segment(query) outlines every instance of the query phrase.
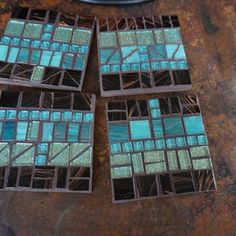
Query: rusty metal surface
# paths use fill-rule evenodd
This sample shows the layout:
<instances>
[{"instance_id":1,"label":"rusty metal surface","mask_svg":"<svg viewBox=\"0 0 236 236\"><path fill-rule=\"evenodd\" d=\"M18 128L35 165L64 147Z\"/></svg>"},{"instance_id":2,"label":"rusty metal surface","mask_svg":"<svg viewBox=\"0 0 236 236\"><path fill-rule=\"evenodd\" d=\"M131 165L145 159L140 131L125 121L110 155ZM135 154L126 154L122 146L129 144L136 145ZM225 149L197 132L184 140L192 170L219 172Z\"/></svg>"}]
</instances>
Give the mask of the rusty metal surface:
<instances>
[{"instance_id":1,"label":"rusty metal surface","mask_svg":"<svg viewBox=\"0 0 236 236\"><path fill-rule=\"evenodd\" d=\"M0 193L0 235L77 235L81 236L86 235L136 235L205 235L236 235L236 151L235 147L236 143L236 59L236 0L230 0L181 0L161 0L137 6L115 7L104 8L103 6L94 6L80 3L74 4L59 0L28 0L20 2L21 6L55 9L76 12L80 14L99 17L108 16L171 14L178 14L182 28L182 32L192 77L193 88L192 93L197 93L200 100L211 153L216 173L218 189L215 193L211 193L179 197L174 197L121 204L112 204L111 199L110 175L108 164L108 144L106 132L105 113L105 103L108 99L97 98L94 166L94 184L93 193L87 195L60 193L40 193L10 192ZM93 92L99 95L96 43L93 39L92 50L88 64L88 70L85 80L84 92ZM10 16L9 12L16 1L12 0L1 0L0 5L0 27L3 27Z\"/></svg>"}]
</instances>

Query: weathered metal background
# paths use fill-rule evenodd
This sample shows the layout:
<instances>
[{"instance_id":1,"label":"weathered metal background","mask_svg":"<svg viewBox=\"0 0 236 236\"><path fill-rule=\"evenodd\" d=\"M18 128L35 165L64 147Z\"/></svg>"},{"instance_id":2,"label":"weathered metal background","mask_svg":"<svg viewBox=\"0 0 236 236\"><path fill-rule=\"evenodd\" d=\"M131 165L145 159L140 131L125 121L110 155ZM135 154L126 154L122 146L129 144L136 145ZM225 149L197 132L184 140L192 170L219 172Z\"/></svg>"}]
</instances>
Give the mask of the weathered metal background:
<instances>
[{"instance_id":1,"label":"weathered metal background","mask_svg":"<svg viewBox=\"0 0 236 236\"><path fill-rule=\"evenodd\" d=\"M95 164L94 185L94 190L92 194L43 193L9 192L0 192L0 235L40 236L63 235L77 236L90 235L110 236L115 235L155 235L211 235L236 235L236 92L236 0L157 0L152 3L134 6L118 7L111 7L95 6L79 3L74 4L59 0L24 0L19 5L40 8L47 8L55 10L71 11L81 14L99 17L108 16L115 16L167 14L179 14L180 21L192 77L193 88L192 92L197 93L200 99L205 124L210 144L210 149L214 164L218 186L218 191L214 193L143 201L123 204L112 204L111 199L110 175L108 165L108 142L106 136L105 109L105 99L98 97L96 115L95 151L94 160ZM96 93L99 97L98 71L97 66L96 40L94 40L92 46L87 74L83 91ZM0 24L1 30L9 18L11 10L16 1L12 0L0 0Z\"/></svg>"}]
</instances>

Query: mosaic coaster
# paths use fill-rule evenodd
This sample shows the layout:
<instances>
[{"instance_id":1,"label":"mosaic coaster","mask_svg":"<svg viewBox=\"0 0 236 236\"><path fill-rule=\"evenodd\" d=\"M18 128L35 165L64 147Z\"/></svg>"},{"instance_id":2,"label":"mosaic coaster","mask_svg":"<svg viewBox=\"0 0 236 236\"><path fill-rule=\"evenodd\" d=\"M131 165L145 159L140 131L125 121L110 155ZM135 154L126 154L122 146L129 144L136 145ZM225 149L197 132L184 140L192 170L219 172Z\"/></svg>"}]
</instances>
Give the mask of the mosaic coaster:
<instances>
[{"instance_id":1,"label":"mosaic coaster","mask_svg":"<svg viewBox=\"0 0 236 236\"><path fill-rule=\"evenodd\" d=\"M11 18L8 22L2 37L0 39L0 84L11 84L20 86L24 86L46 88L81 91L84 79L88 56L95 22L94 19L86 19L81 16L54 12L50 11L21 8L17 8L13 13Z\"/></svg>"},{"instance_id":2,"label":"mosaic coaster","mask_svg":"<svg viewBox=\"0 0 236 236\"><path fill-rule=\"evenodd\" d=\"M134 18L108 19L100 20L97 24L98 45L101 95L104 96L129 95L134 94L175 91L187 90L191 88L191 81L184 48L180 31L178 16L162 16L160 17L142 17Z\"/></svg>"},{"instance_id":3,"label":"mosaic coaster","mask_svg":"<svg viewBox=\"0 0 236 236\"><path fill-rule=\"evenodd\" d=\"M116 101L107 103L108 134L110 146L110 158L112 185L113 201L118 202L141 199L152 197L192 193L215 190L215 183L213 169L208 147L208 143L200 110L198 98L194 96L184 96L182 97L155 98L144 100L130 100Z\"/></svg>"},{"instance_id":4,"label":"mosaic coaster","mask_svg":"<svg viewBox=\"0 0 236 236\"><path fill-rule=\"evenodd\" d=\"M70 93L50 92L20 92L2 91L0 99L0 190L51 191L63 191L92 192L92 187L93 140L94 124L95 100L95 95Z\"/></svg>"},{"instance_id":5,"label":"mosaic coaster","mask_svg":"<svg viewBox=\"0 0 236 236\"><path fill-rule=\"evenodd\" d=\"M81 2L91 3L98 4L106 4L111 5L115 4L119 5L126 4L134 4L147 2L154 1L152 0L79 0ZM75 2L78 1L78 0L71 0Z\"/></svg>"}]
</instances>

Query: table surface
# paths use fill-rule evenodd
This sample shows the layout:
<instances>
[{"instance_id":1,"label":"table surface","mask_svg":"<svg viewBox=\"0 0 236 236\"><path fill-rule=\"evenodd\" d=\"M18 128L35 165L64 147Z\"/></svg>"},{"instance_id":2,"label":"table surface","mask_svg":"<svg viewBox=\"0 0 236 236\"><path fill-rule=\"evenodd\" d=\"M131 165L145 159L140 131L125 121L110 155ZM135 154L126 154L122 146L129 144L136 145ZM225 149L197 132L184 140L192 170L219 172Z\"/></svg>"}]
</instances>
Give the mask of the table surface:
<instances>
[{"instance_id":1,"label":"table surface","mask_svg":"<svg viewBox=\"0 0 236 236\"><path fill-rule=\"evenodd\" d=\"M113 7L96 6L82 3L67 3L61 0L22 0L19 5L29 7L76 12L82 15L95 16L99 18L106 16L114 17L125 16L155 15L160 14L165 15L178 14L182 29L182 33L191 73L193 86L192 90L186 93L194 93L198 94L200 101L216 175L218 190L212 193L154 199L121 204L111 204L111 189L108 154L108 144L105 117L105 103L108 99L100 98L98 79L96 41L94 35L83 91L97 94L96 116L93 194L12 192L0 192L0 235L32 235L36 236L67 235L73 236L94 235L108 236L119 235L151 235L205 235L236 235L236 141L236 59L236 0L157 0L153 2L135 6ZM16 4L14 0L0 0L0 28L3 29L10 16L11 9ZM146 96L139 95L131 97L141 98ZM6 89L11 87L1 86Z\"/></svg>"}]
</instances>

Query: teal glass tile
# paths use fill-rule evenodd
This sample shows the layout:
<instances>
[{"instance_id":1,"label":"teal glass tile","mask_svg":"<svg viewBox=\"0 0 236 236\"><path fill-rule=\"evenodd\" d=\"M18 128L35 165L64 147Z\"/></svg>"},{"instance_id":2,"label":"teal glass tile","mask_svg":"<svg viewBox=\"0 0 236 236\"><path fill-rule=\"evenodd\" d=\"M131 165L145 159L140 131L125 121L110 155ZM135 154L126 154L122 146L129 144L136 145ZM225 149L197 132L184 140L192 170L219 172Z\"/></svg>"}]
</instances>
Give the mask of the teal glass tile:
<instances>
[{"instance_id":1,"label":"teal glass tile","mask_svg":"<svg viewBox=\"0 0 236 236\"><path fill-rule=\"evenodd\" d=\"M180 28L167 28L169 29L164 29L164 31L165 39L166 43L181 43L182 41L181 35L180 32Z\"/></svg>"},{"instance_id":2,"label":"teal glass tile","mask_svg":"<svg viewBox=\"0 0 236 236\"><path fill-rule=\"evenodd\" d=\"M154 36L152 31L137 31L136 33L137 41L138 45L153 45L155 44L154 40Z\"/></svg>"},{"instance_id":3,"label":"teal glass tile","mask_svg":"<svg viewBox=\"0 0 236 236\"><path fill-rule=\"evenodd\" d=\"M9 47L5 45L0 45L0 53L1 51L0 56L0 61L6 61L8 50Z\"/></svg>"},{"instance_id":4,"label":"teal glass tile","mask_svg":"<svg viewBox=\"0 0 236 236\"><path fill-rule=\"evenodd\" d=\"M180 169L189 169L191 168L191 164L189 154L190 153L186 150L179 150L178 153L179 161L180 165Z\"/></svg>"},{"instance_id":5,"label":"teal glass tile","mask_svg":"<svg viewBox=\"0 0 236 236\"><path fill-rule=\"evenodd\" d=\"M54 52L53 57L52 55L52 59L50 65L50 66L55 67L60 67L62 57L62 53L60 52Z\"/></svg>"},{"instance_id":6,"label":"teal glass tile","mask_svg":"<svg viewBox=\"0 0 236 236\"><path fill-rule=\"evenodd\" d=\"M173 138L169 139L166 139L166 144L167 148L175 148L176 146L175 139Z\"/></svg>"},{"instance_id":7,"label":"teal glass tile","mask_svg":"<svg viewBox=\"0 0 236 236\"><path fill-rule=\"evenodd\" d=\"M130 31L126 32L125 31L123 32L118 32L118 36L120 45L123 46L129 46L138 44L136 42L136 37L135 32Z\"/></svg>"},{"instance_id":8,"label":"teal glass tile","mask_svg":"<svg viewBox=\"0 0 236 236\"><path fill-rule=\"evenodd\" d=\"M45 68L40 66L36 66L36 68L35 66L31 77L31 81L41 82L43 79L45 71Z\"/></svg>"},{"instance_id":9,"label":"teal glass tile","mask_svg":"<svg viewBox=\"0 0 236 236\"><path fill-rule=\"evenodd\" d=\"M161 61L160 66L161 69L169 69L169 61Z\"/></svg>"},{"instance_id":10,"label":"teal glass tile","mask_svg":"<svg viewBox=\"0 0 236 236\"><path fill-rule=\"evenodd\" d=\"M151 109L151 114L152 118L160 118L161 117L161 113L160 109Z\"/></svg>"},{"instance_id":11,"label":"teal glass tile","mask_svg":"<svg viewBox=\"0 0 236 236\"><path fill-rule=\"evenodd\" d=\"M41 52L42 51L33 49L31 52L30 63L34 65L37 65L39 62L41 54Z\"/></svg>"},{"instance_id":12,"label":"teal glass tile","mask_svg":"<svg viewBox=\"0 0 236 236\"><path fill-rule=\"evenodd\" d=\"M138 47L136 46L127 46L125 47L121 47L121 51L123 60L123 63L135 63L140 62L140 55L138 51Z\"/></svg>"},{"instance_id":13,"label":"teal glass tile","mask_svg":"<svg viewBox=\"0 0 236 236\"><path fill-rule=\"evenodd\" d=\"M142 141L136 141L134 142L133 143L134 151L143 151L144 150L144 146Z\"/></svg>"},{"instance_id":14,"label":"teal glass tile","mask_svg":"<svg viewBox=\"0 0 236 236\"><path fill-rule=\"evenodd\" d=\"M109 138L111 142L127 141L129 140L128 131L128 125L126 124L109 124L108 131L109 129Z\"/></svg>"},{"instance_id":15,"label":"teal glass tile","mask_svg":"<svg viewBox=\"0 0 236 236\"><path fill-rule=\"evenodd\" d=\"M182 135L184 134L183 129L182 122L180 118L178 117L167 117L163 119L164 123L165 131L166 136L171 136Z\"/></svg>"},{"instance_id":16,"label":"teal glass tile","mask_svg":"<svg viewBox=\"0 0 236 236\"><path fill-rule=\"evenodd\" d=\"M18 57L18 62L21 63L25 63L27 64L29 59L30 51L28 48L20 48L20 51Z\"/></svg>"},{"instance_id":17,"label":"teal glass tile","mask_svg":"<svg viewBox=\"0 0 236 236\"><path fill-rule=\"evenodd\" d=\"M35 159L35 165L46 165L46 156L44 155L37 155Z\"/></svg>"},{"instance_id":18,"label":"teal glass tile","mask_svg":"<svg viewBox=\"0 0 236 236\"><path fill-rule=\"evenodd\" d=\"M165 39L163 29L156 29L158 30L154 30L154 33L157 45L158 44L164 44L165 43Z\"/></svg>"},{"instance_id":19,"label":"teal glass tile","mask_svg":"<svg viewBox=\"0 0 236 236\"><path fill-rule=\"evenodd\" d=\"M31 120L38 120L39 118L40 112L38 111L30 111L29 118Z\"/></svg>"},{"instance_id":20,"label":"teal glass tile","mask_svg":"<svg viewBox=\"0 0 236 236\"><path fill-rule=\"evenodd\" d=\"M1 138L2 128L3 124L4 123L0 122L0 136Z\"/></svg>"},{"instance_id":21,"label":"teal glass tile","mask_svg":"<svg viewBox=\"0 0 236 236\"><path fill-rule=\"evenodd\" d=\"M49 115L50 115L49 111L41 111L40 114L40 120L49 120Z\"/></svg>"},{"instance_id":22,"label":"teal glass tile","mask_svg":"<svg viewBox=\"0 0 236 236\"><path fill-rule=\"evenodd\" d=\"M73 67L74 54L70 53L65 53L64 56L62 64L62 67L66 69L69 69Z\"/></svg>"},{"instance_id":23,"label":"teal glass tile","mask_svg":"<svg viewBox=\"0 0 236 236\"><path fill-rule=\"evenodd\" d=\"M94 120L94 114L92 113L85 113L83 117L83 121L86 122L93 122Z\"/></svg>"},{"instance_id":24,"label":"teal glass tile","mask_svg":"<svg viewBox=\"0 0 236 236\"><path fill-rule=\"evenodd\" d=\"M66 123L55 123L54 132L54 141L62 142L65 141L66 129Z\"/></svg>"},{"instance_id":25,"label":"teal glass tile","mask_svg":"<svg viewBox=\"0 0 236 236\"><path fill-rule=\"evenodd\" d=\"M83 70L85 66L85 64L86 56L82 54L77 54L74 67L76 68L74 69Z\"/></svg>"},{"instance_id":26,"label":"teal glass tile","mask_svg":"<svg viewBox=\"0 0 236 236\"><path fill-rule=\"evenodd\" d=\"M159 108L159 100L157 99L151 99L147 102L149 103L149 107L152 108Z\"/></svg>"},{"instance_id":27,"label":"teal glass tile","mask_svg":"<svg viewBox=\"0 0 236 236\"><path fill-rule=\"evenodd\" d=\"M29 119L28 118L29 112L27 111L22 110L20 111L19 111L18 115L18 119L23 120Z\"/></svg>"},{"instance_id":28,"label":"teal glass tile","mask_svg":"<svg viewBox=\"0 0 236 236\"><path fill-rule=\"evenodd\" d=\"M54 25L52 24L45 24L43 30L45 32L51 33L53 31Z\"/></svg>"},{"instance_id":29,"label":"teal glass tile","mask_svg":"<svg viewBox=\"0 0 236 236\"><path fill-rule=\"evenodd\" d=\"M31 41L30 39L22 39L21 42L20 46L23 47L30 47Z\"/></svg>"},{"instance_id":30,"label":"teal glass tile","mask_svg":"<svg viewBox=\"0 0 236 236\"><path fill-rule=\"evenodd\" d=\"M133 150L132 142L126 142L122 144L122 148L123 152L132 152Z\"/></svg>"},{"instance_id":31,"label":"teal glass tile","mask_svg":"<svg viewBox=\"0 0 236 236\"><path fill-rule=\"evenodd\" d=\"M199 134L203 134L205 133L202 119L201 115L193 115L189 116L184 116L184 118L183 116L184 124L186 131L187 135Z\"/></svg>"},{"instance_id":32,"label":"teal glass tile","mask_svg":"<svg viewBox=\"0 0 236 236\"><path fill-rule=\"evenodd\" d=\"M37 152L41 154L47 153L48 151L48 143L39 143L37 146Z\"/></svg>"},{"instance_id":33,"label":"teal glass tile","mask_svg":"<svg viewBox=\"0 0 236 236\"><path fill-rule=\"evenodd\" d=\"M31 47L34 48L40 48L41 44L41 41L37 40L33 40L31 43Z\"/></svg>"},{"instance_id":34,"label":"teal glass tile","mask_svg":"<svg viewBox=\"0 0 236 236\"><path fill-rule=\"evenodd\" d=\"M22 33L24 28L25 24L23 21L15 20L11 19L13 20L8 21L7 26L6 26L4 34L6 35L17 36L21 36Z\"/></svg>"},{"instance_id":35,"label":"teal glass tile","mask_svg":"<svg viewBox=\"0 0 236 236\"><path fill-rule=\"evenodd\" d=\"M89 51L89 47L88 46L80 45L79 48L79 53L87 54Z\"/></svg>"},{"instance_id":36,"label":"teal glass tile","mask_svg":"<svg viewBox=\"0 0 236 236\"><path fill-rule=\"evenodd\" d=\"M115 64L120 63L120 54L118 50L114 49L101 49L100 52L100 60L101 64Z\"/></svg>"},{"instance_id":37,"label":"teal glass tile","mask_svg":"<svg viewBox=\"0 0 236 236\"><path fill-rule=\"evenodd\" d=\"M188 69L188 65L186 60L179 60L178 62L177 60L178 69L184 69L182 70L187 69Z\"/></svg>"},{"instance_id":38,"label":"teal glass tile","mask_svg":"<svg viewBox=\"0 0 236 236\"><path fill-rule=\"evenodd\" d=\"M102 73L109 73L110 71L110 66L108 65L104 65L100 67Z\"/></svg>"},{"instance_id":39,"label":"teal glass tile","mask_svg":"<svg viewBox=\"0 0 236 236\"><path fill-rule=\"evenodd\" d=\"M163 136L163 131L162 124L161 120L152 120L152 123L154 135L155 138L162 138Z\"/></svg>"},{"instance_id":40,"label":"teal glass tile","mask_svg":"<svg viewBox=\"0 0 236 236\"><path fill-rule=\"evenodd\" d=\"M40 59L40 64L41 66L45 66L48 67L50 63L51 58L53 53L52 51L47 51L43 50L42 52L41 61Z\"/></svg>"},{"instance_id":41,"label":"teal glass tile","mask_svg":"<svg viewBox=\"0 0 236 236\"><path fill-rule=\"evenodd\" d=\"M199 145L207 145L208 144L208 140L206 136L204 135L200 135L197 137Z\"/></svg>"},{"instance_id":42,"label":"teal glass tile","mask_svg":"<svg viewBox=\"0 0 236 236\"><path fill-rule=\"evenodd\" d=\"M112 47L116 47L117 46L117 42L116 33L114 32L101 32L99 36L99 44L100 48Z\"/></svg>"},{"instance_id":43,"label":"teal glass tile","mask_svg":"<svg viewBox=\"0 0 236 236\"><path fill-rule=\"evenodd\" d=\"M145 163L158 162L165 161L165 158L164 151L147 151L149 152L144 152L144 161Z\"/></svg>"},{"instance_id":44,"label":"teal glass tile","mask_svg":"<svg viewBox=\"0 0 236 236\"><path fill-rule=\"evenodd\" d=\"M56 112L51 112L50 120L53 121L60 121L61 117L61 112L60 112L54 111Z\"/></svg>"},{"instance_id":45,"label":"teal glass tile","mask_svg":"<svg viewBox=\"0 0 236 236\"><path fill-rule=\"evenodd\" d=\"M11 40L11 38L6 36L3 36L1 39L1 44L5 45L9 45L9 44Z\"/></svg>"},{"instance_id":46,"label":"teal glass tile","mask_svg":"<svg viewBox=\"0 0 236 236\"><path fill-rule=\"evenodd\" d=\"M122 152L121 149L121 144L119 143L115 143L110 145L111 151L111 153L115 154L116 153L121 153Z\"/></svg>"},{"instance_id":47,"label":"teal glass tile","mask_svg":"<svg viewBox=\"0 0 236 236\"><path fill-rule=\"evenodd\" d=\"M70 51L73 52L78 52L80 48L80 47L81 46L77 45L74 44L70 46Z\"/></svg>"},{"instance_id":48,"label":"teal glass tile","mask_svg":"<svg viewBox=\"0 0 236 236\"><path fill-rule=\"evenodd\" d=\"M51 122L44 122L42 128L42 140L43 142L52 141L53 125L55 125Z\"/></svg>"},{"instance_id":49,"label":"teal glass tile","mask_svg":"<svg viewBox=\"0 0 236 236\"><path fill-rule=\"evenodd\" d=\"M15 46L19 46L20 42L20 38L14 37L15 38L11 38L10 45Z\"/></svg>"},{"instance_id":50,"label":"teal glass tile","mask_svg":"<svg viewBox=\"0 0 236 236\"><path fill-rule=\"evenodd\" d=\"M154 150L155 149L155 145L154 141L148 140L149 141L144 141L144 147L146 151L150 150Z\"/></svg>"},{"instance_id":51,"label":"teal glass tile","mask_svg":"<svg viewBox=\"0 0 236 236\"><path fill-rule=\"evenodd\" d=\"M73 121L81 122L82 120L82 113L76 112L74 112L73 115Z\"/></svg>"},{"instance_id":52,"label":"teal glass tile","mask_svg":"<svg viewBox=\"0 0 236 236\"><path fill-rule=\"evenodd\" d=\"M42 49L46 49L46 50L50 48L50 42L45 41L41 43L40 48Z\"/></svg>"},{"instance_id":53,"label":"teal glass tile","mask_svg":"<svg viewBox=\"0 0 236 236\"><path fill-rule=\"evenodd\" d=\"M72 28L66 27L58 27L55 29L55 33L53 39L57 41L66 42L70 42L72 36L72 32L73 32Z\"/></svg>"},{"instance_id":54,"label":"teal glass tile","mask_svg":"<svg viewBox=\"0 0 236 236\"><path fill-rule=\"evenodd\" d=\"M131 121L129 122L131 134L131 138L135 140L138 139L144 139L151 138L151 135L149 121L147 120L139 120L135 121Z\"/></svg>"},{"instance_id":55,"label":"teal glass tile","mask_svg":"<svg viewBox=\"0 0 236 236\"><path fill-rule=\"evenodd\" d=\"M131 154L132 162L133 169L135 174L140 174L144 173L144 168L142 158L142 154L140 153L133 153L135 154Z\"/></svg>"},{"instance_id":56,"label":"teal glass tile","mask_svg":"<svg viewBox=\"0 0 236 236\"><path fill-rule=\"evenodd\" d=\"M17 122L17 127L16 136L16 140L21 141L22 141L26 140L26 136L27 132L28 122Z\"/></svg>"},{"instance_id":57,"label":"teal glass tile","mask_svg":"<svg viewBox=\"0 0 236 236\"><path fill-rule=\"evenodd\" d=\"M85 45L89 45L90 40L91 36L91 32L90 30L80 29L76 29L73 34L72 41L72 43L75 43Z\"/></svg>"},{"instance_id":58,"label":"teal glass tile","mask_svg":"<svg viewBox=\"0 0 236 236\"><path fill-rule=\"evenodd\" d=\"M80 124L75 123L71 123L69 124L68 137L68 142L78 142L79 133L80 125Z\"/></svg>"},{"instance_id":59,"label":"teal glass tile","mask_svg":"<svg viewBox=\"0 0 236 236\"><path fill-rule=\"evenodd\" d=\"M142 63L141 66L141 70L146 71L150 70L150 64L148 63Z\"/></svg>"},{"instance_id":60,"label":"teal glass tile","mask_svg":"<svg viewBox=\"0 0 236 236\"><path fill-rule=\"evenodd\" d=\"M71 121L72 119L72 112L70 111L65 111L63 112L62 113L62 121Z\"/></svg>"},{"instance_id":61,"label":"teal glass tile","mask_svg":"<svg viewBox=\"0 0 236 236\"><path fill-rule=\"evenodd\" d=\"M42 24L34 23L27 23L25 26L25 28L23 34L24 37L34 38L37 39L41 37L41 34L43 26Z\"/></svg>"},{"instance_id":62,"label":"teal glass tile","mask_svg":"<svg viewBox=\"0 0 236 236\"><path fill-rule=\"evenodd\" d=\"M119 72L120 70L120 65L111 65L111 72Z\"/></svg>"},{"instance_id":63,"label":"teal glass tile","mask_svg":"<svg viewBox=\"0 0 236 236\"><path fill-rule=\"evenodd\" d=\"M17 114L17 111L15 110L7 110L6 113L6 118L9 119L15 119Z\"/></svg>"},{"instance_id":64,"label":"teal glass tile","mask_svg":"<svg viewBox=\"0 0 236 236\"><path fill-rule=\"evenodd\" d=\"M52 35L51 33L43 33L42 36L42 40L50 40Z\"/></svg>"},{"instance_id":65,"label":"teal glass tile","mask_svg":"<svg viewBox=\"0 0 236 236\"><path fill-rule=\"evenodd\" d=\"M195 136L188 136L187 139L188 145L191 146L197 145L197 137Z\"/></svg>"},{"instance_id":66,"label":"teal glass tile","mask_svg":"<svg viewBox=\"0 0 236 236\"><path fill-rule=\"evenodd\" d=\"M50 50L57 50L58 51L60 47L60 45L61 44L57 43L54 42L50 44Z\"/></svg>"},{"instance_id":67,"label":"teal glass tile","mask_svg":"<svg viewBox=\"0 0 236 236\"><path fill-rule=\"evenodd\" d=\"M167 151L168 163L170 171L171 170L176 170L180 169L178 167L177 156L175 151Z\"/></svg>"},{"instance_id":68,"label":"teal glass tile","mask_svg":"<svg viewBox=\"0 0 236 236\"><path fill-rule=\"evenodd\" d=\"M185 51L183 45L175 44L167 44L166 47L167 55L169 59L184 59L186 58Z\"/></svg>"},{"instance_id":69,"label":"teal glass tile","mask_svg":"<svg viewBox=\"0 0 236 236\"><path fill-rule=\"evenodd\" d=\"M159 45L149 46L148 47L148 55L150 60L163 60L167 58L167 55L166 46L162 44L157 44Z\"/></svg>"},{"instance_id":70,"label":"teal glass tile","mask_svg":"<svg viewBox=\"0 0 236 236\"><path fill-rule=\"evenodd\" d=\"M60 45L59 50L62 52L68 52L69 50L69 44L66 44L64 43Z\"/></svg>"},{"instance_id":71,"label":"teal glass tile","mask_svg":"<svg viewBox=\"0 0 236 236\"><path fill-rule=\"evenodd\" d=\"M8 57L7 62L11 63L15 63L18 55L19 49L19 48L14 47L10 47L9 53Z\"/></svg>"},{"instance_id":72,"label":"teal glass tile","mask_svg":"<svg viewBox=\"0 0 236 236\"><path fill-rule=\"evenodd\" d=\"M187 145L187 143L185 137L177 137L176 139L176 143L178 147L183 147Z\"/></svg>"},{"instance_id":73,"label":"teal glass tile","mask_svg":"<svg viewBox=\"0 0 236 236\"><path fill-rule=\"evenodd\" d=\"M3 123L2 132L2 140L6 140L7 141L13 140L15 131L15 126L14 121L6 121Z\"/></svg>"},{"instance_id":74,"label":"teal glass tile","mask_svg":"<svg viewBox=\"0 0 236 236\"><path fill-rule=\"evenodd\" d=\"M5 117L6 111L4 110L0 110L0 119L4 119Z\"/></svg>"},{"instance_id":75,"label":"teal glass tile","mask_svg":"<svg viewBox=\"0 0 236 236\"><path fill-rule=\"evenodd\" d=\"M121 66L121 70L125 72L127 72L131 70L130 65L131 64L122 64Z\"/></svg>"},{"instance_id":76,"label":"teal glass tile","mask_svg":"<svg viewBox=\"0 0 236 236\"><path fill-rule=\"evenodd\" d=\"M111 155L111 164L114 165L126 165L131 164L131 159L129 154L120 154L116 155Z\"/></svg>"},{"instance_id":77,"label":"teal glass tile","mask_svg":"<svg viewBox=\"0 0 236 236\"><path fill-rule=\"evenodd\" d=\"M81 141L89 142L91 137L91 124L89 123L82 123L81 126L81 130L80 137Z\"/></svg>"},{"instance_id":78,"label":"teal glass tile","mask_svg":"<svg viewBox=\"0 0 236 236\"><path fill-rule=\"evenodd\" d=\"M111 169L111 173L112 179L121 178L127 178L132 176L132 170L130 166L126 166L122 167L115 167Z\"/></svg>"},{"instance_id":79,"label":"teal glass tile","mask_svg":"<svg viewBox=\"0 0 236 236\"><path fill-rule=\"evenodd\" d=\"M131 70L134 71L139 71L141 69L139 64L138 63L135 63L131 64Z\"/></svg>"},{"instance_id":80,"label":"teal glass tile","mask_svg":"<svg viewBox=\"0 0 236 236\"><path fill-rule=\"evenodd\" d=\"M138 52L141 54L139 55L143 54L147 54L148 53L147 46L138 46Z\"/></svg>"},{"instance_id":81,"label":"teal glass tile","mask_svg":"<svg viewBox=\"0 0 236 236\"><path fill-rule=\"evenodd\" d=\"M37 141L38 140L39 130L39 122L37 121L31 121L33 122L29 122L29 127L27 136L27 140L33 141Z\"/></svg>"}]
</instances>

